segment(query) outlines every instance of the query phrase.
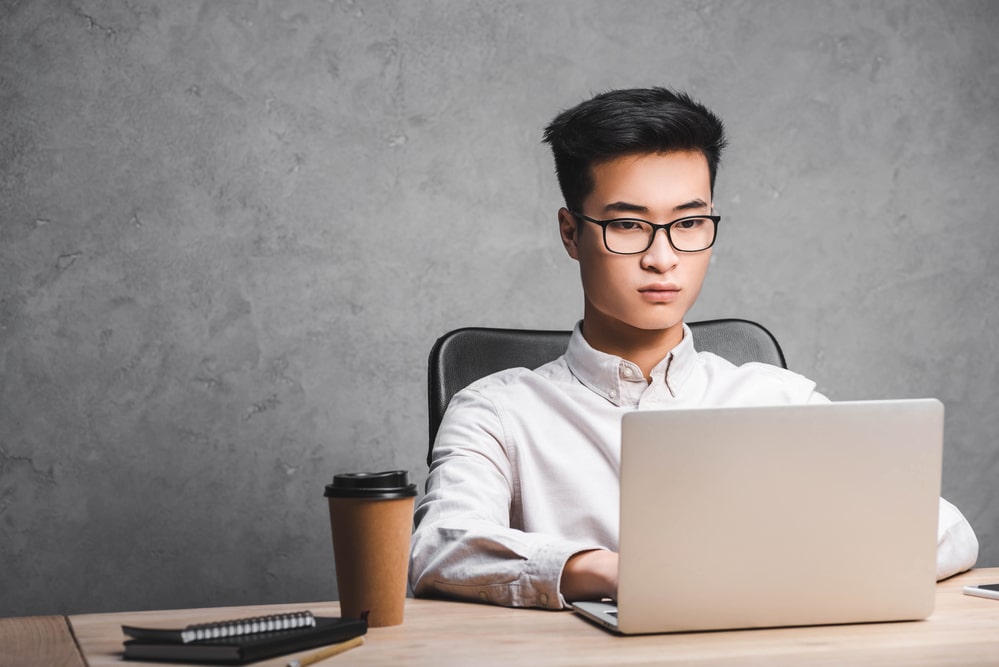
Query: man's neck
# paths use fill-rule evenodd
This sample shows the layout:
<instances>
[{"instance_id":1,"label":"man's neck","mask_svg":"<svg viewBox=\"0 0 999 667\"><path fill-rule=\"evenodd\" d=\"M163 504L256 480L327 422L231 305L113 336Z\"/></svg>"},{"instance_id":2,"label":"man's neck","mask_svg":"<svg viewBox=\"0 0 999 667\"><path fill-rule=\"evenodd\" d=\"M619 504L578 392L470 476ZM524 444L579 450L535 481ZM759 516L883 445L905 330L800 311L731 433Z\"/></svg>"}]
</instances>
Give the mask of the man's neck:
<instances>
[{"instance_id":1,"label":"man's neck","mask_svg":"<svg viewBox=\"0 0 999 667\"><path fill-rule=\"evenodd\" d=\"M582 330L583 336L591 347L602 352L623 358L637 365L647 380L651 380L651 371L684 338L682 321L669 329L656 330L645 330L636 328L618 321L612 321L599 317L589 317L584 316Z\"/></svg>"}]
</instances>

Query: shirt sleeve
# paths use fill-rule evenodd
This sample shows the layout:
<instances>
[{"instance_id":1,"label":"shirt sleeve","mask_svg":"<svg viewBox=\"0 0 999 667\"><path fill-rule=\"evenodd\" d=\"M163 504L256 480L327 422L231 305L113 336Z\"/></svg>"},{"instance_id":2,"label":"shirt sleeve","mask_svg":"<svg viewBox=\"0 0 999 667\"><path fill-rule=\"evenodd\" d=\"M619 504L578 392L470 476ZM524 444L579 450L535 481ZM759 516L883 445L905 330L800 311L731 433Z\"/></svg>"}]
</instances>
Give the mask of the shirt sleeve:
<instances>
[{"instance_id":1,"label":"shirt sleeve","mask_svg":"<svg viewBox=\"0 0 999 667\"><path fill-rule=\"evenodd\" d=\"M937 559L937 581L974 567L977 560L979 549L979 543L971 525L957 507L941 497L939 508Z\"/></svg>"},{"instance_id":2,"label":"shirt sleeve","mask_svg":"<svg viewBox=\"0 0 999 667\"><path fill-rule=\"evenodd\" d=\"M511 527L510 510L517 483L506 448L501 419L492 403L476 391L467 389L455 395L444 417L434 448L426 492L416 508L410 560L410 583L416 596L438 595L520 607L562 608L566 604L559 591L562 568L572 555L599 546L572 542L553 536L527 532Z\"/></svg>"}]
</instances>

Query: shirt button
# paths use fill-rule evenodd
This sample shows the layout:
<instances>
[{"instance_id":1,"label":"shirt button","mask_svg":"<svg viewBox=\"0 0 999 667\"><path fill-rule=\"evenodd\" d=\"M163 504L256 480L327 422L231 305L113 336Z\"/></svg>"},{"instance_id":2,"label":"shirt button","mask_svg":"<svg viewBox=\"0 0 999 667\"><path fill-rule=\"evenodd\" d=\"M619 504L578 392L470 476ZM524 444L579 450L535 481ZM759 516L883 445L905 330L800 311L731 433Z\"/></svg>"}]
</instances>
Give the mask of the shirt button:
<instances>
[{"instance_id":1,"label":"shirt button","mask_svg":"<svg viewBox=\"0 0 999 667\"><path fill-rule=\"evenodd\" d=\"M614 389L610 389L612 390L609 390L608 395L612 399L617 397L618 392Z\"/></svg>"},{"instance_id":2,"label":"shirt button","mask_svg":"<svg viewBox=\"0 0 999 667\"><path fill-rule=\"evenodd\" d=\"M633 370L629 367L624 367L622 371L622 374L624 377L629 379L633 377Z\"/></svg>"}]
</instances>

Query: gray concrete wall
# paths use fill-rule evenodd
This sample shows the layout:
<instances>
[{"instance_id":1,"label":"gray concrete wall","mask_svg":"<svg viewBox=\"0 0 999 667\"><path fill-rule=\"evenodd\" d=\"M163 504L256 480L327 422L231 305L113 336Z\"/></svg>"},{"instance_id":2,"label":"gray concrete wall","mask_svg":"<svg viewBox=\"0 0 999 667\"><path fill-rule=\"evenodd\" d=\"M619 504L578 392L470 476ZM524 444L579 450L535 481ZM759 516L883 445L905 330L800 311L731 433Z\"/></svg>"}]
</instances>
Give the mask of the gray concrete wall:
<instances>
[{"instance_id":1,"label":"gray concrete wall","mask_svg":"<svg viewBox=\"0 0 999 667\"><path fill-rule=\"evenodd\" d=\"M198 2L3 0L0 14L0 616L327 599L336 597L323 485L335 471L405 467L423 485L426 430L425 361L439 334L462 325L569 328L582 312L575 268L558 243L555 213L561 202L540 131L557 111L607 88L665 83L688 90L725 117L732 137L716 191L723 224L712 272L692 319L732 316L761 320L783 341L790 364L835 399L938 396L947 406L944 494L965 511L982 540L981 565L999 565L997 485L999 252L999 4L991 2L750 2L458 1Z\"/></svg>"}]
</instances>

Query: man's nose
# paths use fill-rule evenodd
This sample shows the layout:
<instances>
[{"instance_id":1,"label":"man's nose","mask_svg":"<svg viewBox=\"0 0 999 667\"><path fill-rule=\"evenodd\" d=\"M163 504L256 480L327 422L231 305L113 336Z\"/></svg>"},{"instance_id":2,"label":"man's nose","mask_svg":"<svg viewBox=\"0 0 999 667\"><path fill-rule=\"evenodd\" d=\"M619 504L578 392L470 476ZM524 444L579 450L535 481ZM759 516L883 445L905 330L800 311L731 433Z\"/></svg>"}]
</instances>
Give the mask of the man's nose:
<instances>
[{"instance_id":1,"label":"man's nose","mask_svg":"<svg viewBox=\"0 0 999 667\"><path fill-rule=\"evenodd\" d=\"M646 250L643 256L643 266L650 269L656 269L662 272L674 267L678 262L678 254L672 246L665 229L657 229L653 235L652 245Z\"/></svg>"}]
</instances>

